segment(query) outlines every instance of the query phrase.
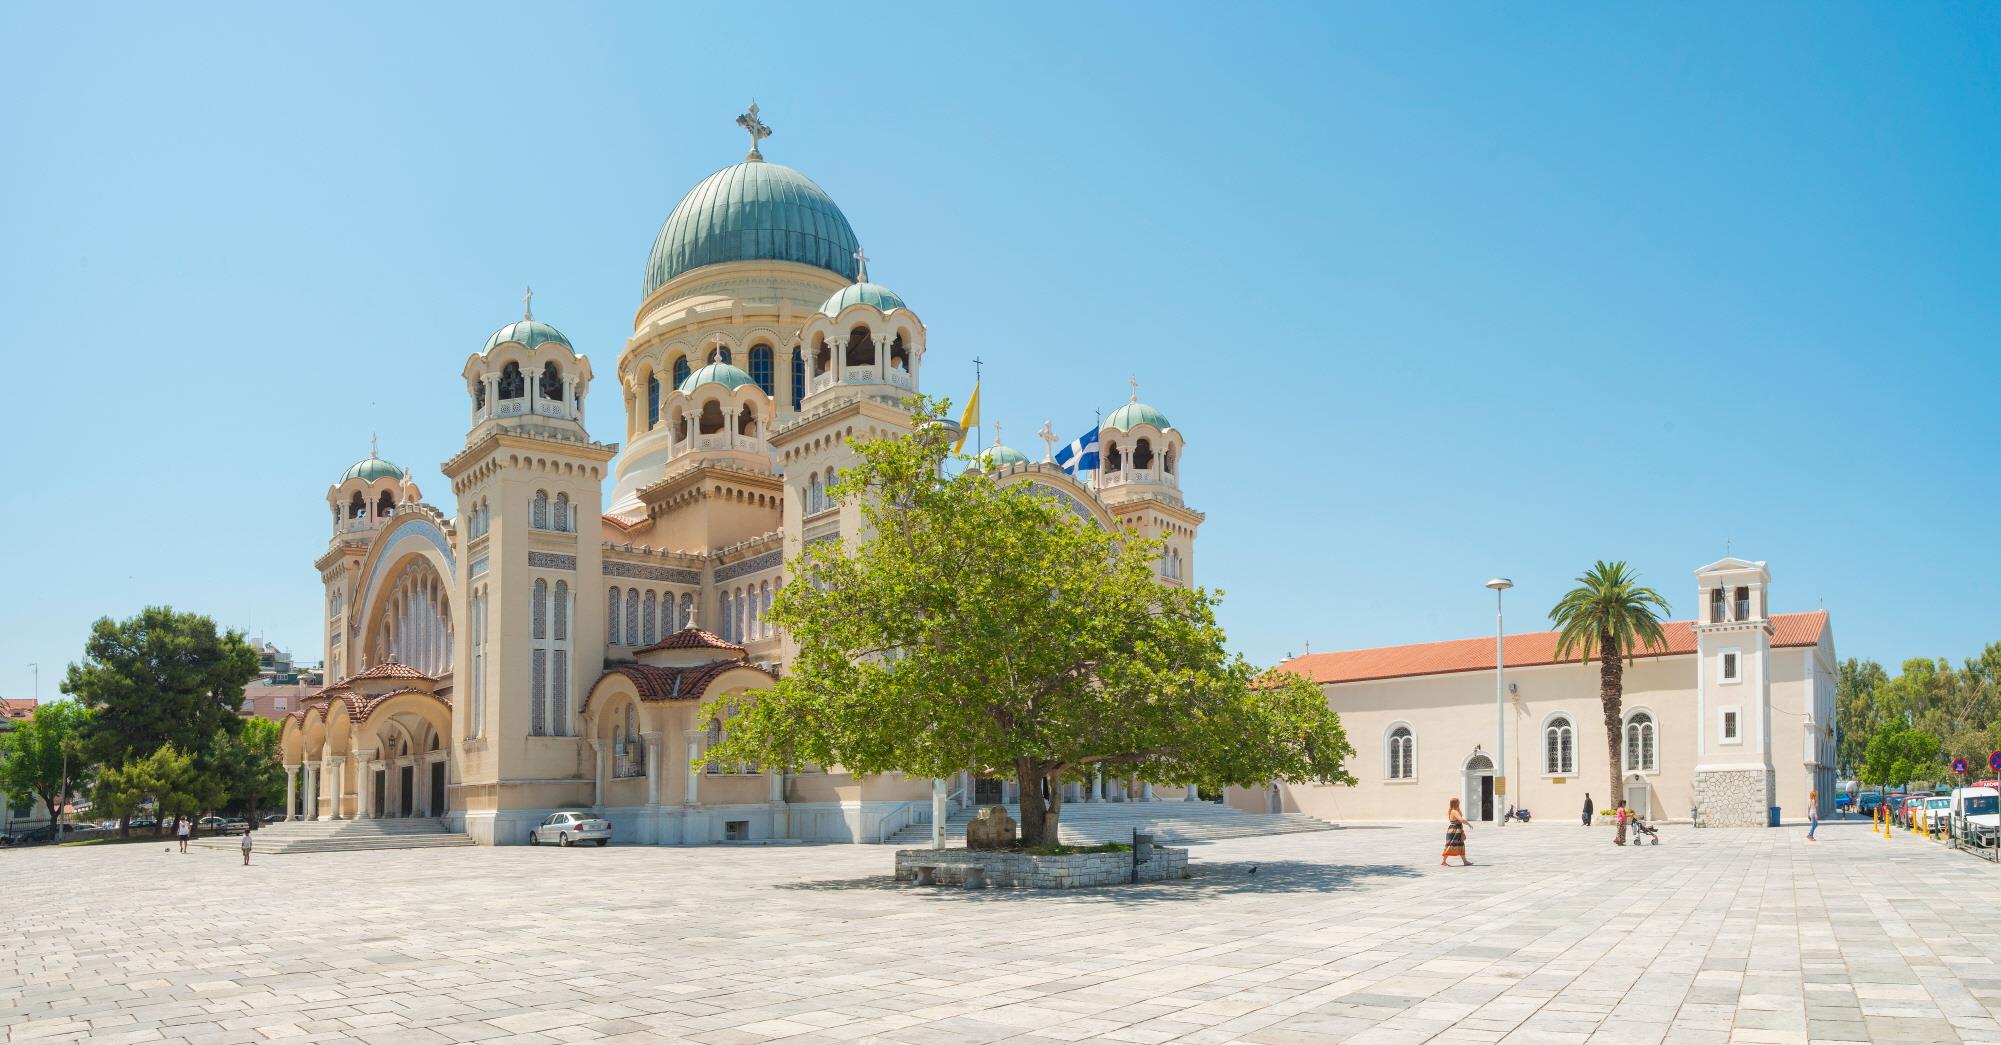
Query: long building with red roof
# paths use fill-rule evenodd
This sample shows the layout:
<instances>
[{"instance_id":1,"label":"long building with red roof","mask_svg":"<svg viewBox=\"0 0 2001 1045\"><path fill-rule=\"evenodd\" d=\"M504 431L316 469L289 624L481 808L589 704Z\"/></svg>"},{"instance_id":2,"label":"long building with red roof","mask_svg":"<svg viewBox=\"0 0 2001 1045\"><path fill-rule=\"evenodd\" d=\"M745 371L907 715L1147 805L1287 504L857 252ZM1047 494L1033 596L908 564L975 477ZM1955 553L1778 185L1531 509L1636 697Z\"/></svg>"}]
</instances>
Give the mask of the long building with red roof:
<instances>
[{"instance_id":1,"label":"long building with red roof","mask_svg":"<svg viewBox=\"0 0 2001 1045\"><path fill-rule=\"evenodd\" d=\"M1613 763L1625 801L1649 818L1689 819L1713 826L1765 824L1775 806L1786 816L1802 816L1810 800L1831 811L1835 774L1833 735L1836 662L1827 612L1769 613L1769 572L1763 563L1727 558L1696 570L1699 616L1665 624L1665 645L1636 655L1625 667L1621 712L1608 731L1600 695L1600 665L1558 656L1556 631L1507 634L1501 642L1499 695L1494 636L1309 654L1280 665L1319 684L1354 745L1353 786L1287 785L1231 792L1231 804L1256 811L1299 811L1331 819L1445 819L1448 801L1458 797L1471 820L1494 820L1511 807L1527 808L1536 818L1581 818L1587 794L1597 810L1612 808Z\"/></svg>"}]
</instances>

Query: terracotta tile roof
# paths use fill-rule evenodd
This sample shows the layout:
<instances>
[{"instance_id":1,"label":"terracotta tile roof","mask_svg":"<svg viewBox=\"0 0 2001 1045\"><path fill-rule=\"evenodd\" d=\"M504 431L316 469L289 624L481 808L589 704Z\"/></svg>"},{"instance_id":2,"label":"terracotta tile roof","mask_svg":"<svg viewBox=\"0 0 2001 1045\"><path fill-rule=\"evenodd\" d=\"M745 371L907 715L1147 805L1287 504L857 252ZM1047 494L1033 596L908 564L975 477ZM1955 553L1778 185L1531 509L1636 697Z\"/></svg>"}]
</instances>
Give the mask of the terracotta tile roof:
<instances>
[{"instance_id":1,"label":"terracotta tile roof","mask_svg":"<svg viewBox=\"0 0 2001 1045\"><path fill-rule=\"evenodd\" d=\"M777 677L765 669L737 661L726 661L686 668L663 667L635 664L621 664L607 669L586 695L579 713L588 711L591 699L605 680L614 675L621 675L630 680L642 701L700 700L710 683L726 672L739 669L755 671Z\"/></svg>"},{"instance_id":2,"label":"terracotta tile roof","mask_svg":"<svg viewBox=\"0 0 2001 1045\"><path fill-rule=\"evenodd\" d=\"M601 516L602 521L609 523L621 530L628 530L645 521L647 516L643 515L630 519L626 519L608 513Z\"/></svg>"},{"instance_id":3,"label":"terracotta tile roof","mask_svg":"<svg viewBox=\"0 0 2001 1045\"><path fill-rule=\"evenodd\" d=\"M38 705L38 701L34 699L18 699L0 698L0 719L11 720L22 720L32 717Z\"/></svg>"},{"instance_id":4,"label":"terracotta tile roof","mask_svg":"<svg viewBox=\"0 0 2001 1045\"><path fill-rule=\"evenodd\" d=\"M713 633L692 626L670 634L654 644L635 651L640 653L658 650L681 649L711 649L744 652L746 647L728 641Z\"/></svg>"},{"instance_id":5,"label":"terracotta tile roof","mask_svg":"<svg viewBox=\"0 0 2001 1045\"><path fill-rule=\"evenodd\" d=\"M345 690L355 681L384 678L421 680L436 682L435 678L405 664L389 661L374 666L329 685L317 691L314 696L330 694Z\"/></svg>"},{"instance_id":6,"label":"terracotta tile roof","mask_svg":"<svg viewBox=\"0 0 2001 1045\"><path fill-rule=\"evenodd\" d=\"M1494 639L1490 636L1410 645L1303 655L1279 665L1278 670L1291 671L1317 682L1338 683L1494 669L1495 663ZM1770 618L1773 631L1771 643L1774 648L1811 646L1819 643L1829 620L1825 610L1805 613L1777 614ZM1514 668L1555 664L1556 631L1506 635L1502 646L1505 665ZM1692 653L1697 649L1691 620L1664 623L1667 650L1642 655L1649 657Z\"/></svg>"}]
</instances>

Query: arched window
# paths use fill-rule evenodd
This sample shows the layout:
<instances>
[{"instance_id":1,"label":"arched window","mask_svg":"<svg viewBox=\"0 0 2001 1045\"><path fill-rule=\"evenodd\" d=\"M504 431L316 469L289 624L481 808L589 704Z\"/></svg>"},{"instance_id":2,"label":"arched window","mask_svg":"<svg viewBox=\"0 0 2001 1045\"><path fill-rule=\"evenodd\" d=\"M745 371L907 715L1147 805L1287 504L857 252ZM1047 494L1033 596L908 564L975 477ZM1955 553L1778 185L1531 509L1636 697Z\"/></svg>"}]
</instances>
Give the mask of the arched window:
<instances>
[{"instance_id":1,"label":"arched window","mask_svg":"<svg viewBox=\"0 0 2001 1045\"><path fill-rule=\"evenodd\" d=\"M546 490L536 490L531 503L531 527L535 529L549 529L549 498Z\"/></svg>"},{"instance_id":2,"label":"arched window","mask_svg":"<svg viewBox=\"0 0 2001 1045\"><path fill-rule=\"evenodd\" d=\"M1173 474L1176 469L1176 452L1171 448L1163 452L1162 457L1162 471L1168 474Z\"/></svg>"},{"instance_id":3,"label":"arched window","mask_svg":"<svg viewBox=\"0 0 2001 1045\"><path fill-rule=\"evenodd\" d=\"M564 402L563 378L555 362L551 361L546 363L540 381L540 396L544 401Z\"/></svg>"},{"instance_id":4,"label":"arched window","mask_svg":"<svg viewBox=\"0 0 2001 1045\"><path fill-rule=\"evenodd\" d=\"M775 379L772 349L767 345L760 344L751 349L749 355L749 372L754 382L768 395L775 395Z\"/></svg>"},{"instance_id":5,"label":"arched window","mask_svg":"<svg viewBox=\"0 0 2001 1045\"><path fill-rule=\"evenodd\" d=\"M1544 729L1544 748L1545 772L1549 775L1570 775L1575 773L1574 729L1570 720L1565 716L1558 716L1549 720Z\"/></svg>"},{"instance_id":6,"label":"arched window","mask_svg":"<svg viewBox=\"0 0 2001 1045\"><path fill-rule=\"evenodd\" d=\"M487 392L486 383L483 377L474 384L474 391L475 405L476 409L483 409L486 405Z\"/></svg>"},{"instance_id":7,"label":"arched window","mask_svg":"<svg viewBox=\"0 0 2001 1045\"><path fill-rule=\"evenodd\" d=\"M731 632L731 627L733 615L730 595L727 591L720 595L719 606L721 620L718 633L725 641L734 641Z\"/></svg>"},{"instance_id":8,"label":"arched window","mask_svg":"<svg viewBox=\"0 0 2001 1045\"><path fill-rule=\"evenodd\" d=\"M794 411L799 410L805 393L806 382L805 357L800 348L796 346L791 351L791 406Z\"/></svg>"},{"instance_id":9,"label":"arched window","mask_svg":"<svg viewBox=\"0 0 2001 1045\"><path fill-rule=\"evenodd\" d=\"M738 414L736 428L736 435L751 436L755 434L757 421L756 414L751 405L747 402Z\"/></svg>"},{"instance_id":10,"label":"arched window","mask_svg":"<svg viewBox=\"0 0 2001 1045\"><path fill-rule=\"evenodd\" d=\"M678 389L685 383L691 371L688 359L684 356L676 356L672 366L672 374L674 387Z\"/></svg>"},{"instance_id":11,"label":"arched window","mask_svg":"<svg viewBox=\"0 0 2001 1045\"><path fill-rule=\"evenodd\" d=\"M628 588L625 600L625 609L624 632L627 644L639 646L642 635L639 625L639 615L641 607L640 595L636 588Z\"/></svg>"},{"instance_id":12,"label":"arched window","mask_svg":"<svg viewBox=\"0 0 2001 1045\"><path fill-rule=\"evenodd\" d=\"M534 581L532 596L533 600L531 610L531 638L538 640L547 638L548 632L547 610L548 604L548 583L544 580L539 578Z\"/></svg>"},{"instance_id":13,"label":"arched window","mask_svg":"<svg viewBox=\"0 0 2001 1045\"><path fill-rule=\"evenodd\" d=\"M1137 441L1133 452L1132 467L1137 470L1146 470L1152 467L1154 460L1154 454L1148 439L1142 438Z\"/></svg>"},{"instance_id":14,"label":"arched window","mask_svg":"<svg viewBox=\"0 0 2001 1045\"><path fill-rule=\"evenodd\" d=\"M718 434L724 431L725 420L721 405L717 400L711 399L703 404L698 421L698 431L704 435Z\"/></svg>"},{"instance_id":15,"label":"arched window","mask_svg":"<svg viewBox=\"0 0 2001 1045\"><path fill-rule=\"evenodd\" d=\"M1407 725L1397 725L1388 733L1386 754L1387 766L1387 778L1394 780L1415 780L1414 734Z\"/></svg>"},{"instance_id":16,"label":"arched window","mask_svg":"<svg viewBox=\"0 0 2001 1045\"><path fill-rule=\"evenodd\" d=\"M732 352L727 346L716 345L711 348L706 361L712 364L717 363L728 365L732 363Z\"/></svg>"},{"instance_id":17,"label":"arched window","mask_svg":"<svg viewBox=\"0 0 2001 1045\"><path fill-rule=\"evenodd\" d=\"M607 593L607 611L606 640L608 645L620 645L620 589L612 586Z\"/></svg>"},{"instance_id":18,"label":"arched window","mask_svg":"<svg viewBox=\"0 0 2001 1045\"><path fill-rule=\"evenodd\" d=\"M769 615L772 603L772 592L769 580L761 583L759 592L760 600L758 615L760 624L759 632L762 637L770 637L772 630L769 620Z\"/></svg>"},{"instance_id":19,"label":"arched window","mask_svg":"<svg viewBox=\"0 0 2001 1045\"><path fill-rule=\"evenodd\" d=\"M723 736L722 724L719 719L712 718L708 724L705 751L714 747L721 743ZM722 769L720 764L711 762L706 764L705 772L711 774L721 773Z\"/></svg>"},{"instance_id":20,"label":"arched window","mask_svg":"<svg viewBox=\"0 0 2001 1045\"><path fill-rule=\"evenodd\" d=\"M525 382L518 362L509 362L503 367L498 384L498 395L501 400L521 399L525 394Z\"/></svg>"},{"instance_id":21,"label":"arched window","mask_svg":"<svg viewBox=\"0 0 2001 1045\"><path fill-rule=\"evenodd\" d=\"M816 336L813 354L813 375L818 376L828 373L831 362L831 350L829 345L823 338Z\"/></svg>"},{"instance_id":22,"label":"arched window","mask_svg":"<svg viewBox=\"0 0 2001 1045\"><path fill-rule=\"evenodd\" d=\"M559 580L555 586L553 608L553 640L564 641L568 639L568 613L569 587L566 581Z\"/></svg>"},{"instance_id":23,"label":"arched window","mask_svg":"<svg viewBox=\"0 0 2001 1045\"><path fill-rule=\"evenodd\" d=\"M1643 711L1633 713L1628 719L1625 728L1625 770L1629 772L1657 770L1656 749L1656 728L1650 713Z\"/></svg>"},{"instance_id":24,"label":"arched window","mask_svg":"<svg viewBox=\"0 0 2001 1045\"><path fill-rule=\"evenodd\" d=\"M649 589L645 594L642 617L643 627L642 641L646 644L650 645L658 641L657 624L657 593Z\"/></svg>"},{"instance_id":25,"label":"arched window","mask_svg":"<svg viewBox=\"0 0 2001 1045\"><path fill-rule=\"evenodd\" d=\"M694 608L692 595L684 592L681 597L679 611L677 615L680 627L684 628L694 626Z\"/></svg>"},{"instance_id":26,"label":"arched window","mask_svg":"<svg viewBox=\"0 0 2001 1045\"><path fill-rule=\"evenodd\" d=\"M570 505L567 493L559 493L554 501L552 523L555 530L565 532L570 532Z\"/></svg>"},{"instance_id":27,"label":"arched window","mask_svg":"<svg viewBox=\"0 0 2001 1045\"><path fill-rule=\"evenodd\" d=\"M661 392L660 383L656 375L649 375L648 382L648 425L649 429L658 425L660 416L660 404Z\"/></svg>"},{"instance_id":28,"label":"arched window","mask_svg":"<svg viewBox=\"0 0 2001 1045\"><path fill-rule=\"evenodd\" d=\"M350 505L350 516L356 519L365 518L367 514L366 500L363 494L358 491L353 495Z\"/></svg>"},{"instance_id":29,"label":"arched window","mask_svg":"<svg viewBox=\"0 0 2001 1045\"><path fill-rule=\"evenodd\" d=\"M900 333L893 338L890 348L890 366L907 374L910 370L909 352Z\"/></svg>"},{"instance_id":30,"label":"arched window","mask_svg":"<svg viewBox=\"0 0 2001 1045\"><path fill-rule=\"evenodd\" d=\"M1107 441L1102 456L1103 469L1108 473L1113 473L1121 471L1124 463L1124 455L1118 444L1114 441Z\"/></svg>"},{"instance_id":31,"label":"arched window","mask_svg":"<svg viewBox=\"0 0 2001 1045\"><path fill-rule=\"evenodd\" d=\"M876 347L867 326L858 326L851 331L845 352L845 365L850 366L872 366L875 362Z\"/></svg>"},{"instance_id":32,"label":"arched window","mask_svg":"<svg viewBox=\"0 0 2001 1045\"><path fill-rule=\"evenodd\" d=\"M817 513L825 509L823 488L819 474L815 473L810 476L807 486L806 505L806 513L811 514Z\"/></svg>"}]
</instances>

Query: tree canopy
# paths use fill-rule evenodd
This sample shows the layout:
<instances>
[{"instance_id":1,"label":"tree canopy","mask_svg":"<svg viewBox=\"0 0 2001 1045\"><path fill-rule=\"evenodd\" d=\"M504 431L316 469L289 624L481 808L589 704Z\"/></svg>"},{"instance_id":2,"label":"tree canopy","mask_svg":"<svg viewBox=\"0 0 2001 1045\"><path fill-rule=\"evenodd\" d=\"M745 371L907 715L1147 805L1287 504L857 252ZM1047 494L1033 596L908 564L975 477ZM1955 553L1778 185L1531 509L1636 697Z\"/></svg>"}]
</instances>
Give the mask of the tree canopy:
<instances>
[{"instance_id":1,"label":"tree canopy","mask_svg":"<svg viewBox=\"0 0 2001 1045\"><path fill-rule=\"evenodd\" d=\"M813 542L788 566L792 581L774 598L770 617L798 642L798 656L776 686L733 708L711 708L730 725L711 761L837 765L857 774L901 773L938 778L965 770L1019 779L1024 842L1055 844L1064 781L1084 781L1097 770L1156 783L1257 786L1273 780L1352 782L1344 763L1353 751L1317 686L1292 674L1262 674L1226 648L1211 592L1162 584L1155 571L1164 543L1131 531L1106 531L1030 480L1004 483L975 470L944 477L950 438L923 418L942 415L942 404L927 404L912 435L850 441L860 460L832 489L836 498L857 500L867 528L853 543Z\"/></svg>"},{"instance_id":2,"label":"tree canopy","mask_svg":"<svg viewBox=\"0 0 2001 1045\"><path fill-rule=\"evenodd\" d=\"M1623 694L1623 660L1629 661L1641 651L1667 649L1661 621L1670 611L1668 602L1652 588L1639 585L1637 575L1623 562L1598 561L1576 580L1577 586L1565 594L1548 614L1558 631L1556 659L1561 661L1575 654L1581 662L1599 658L1601 710L1608 748L1609 805L1616 806L1623 794L1620 741Z\"/></svg>"},{"instance_id":3,"label":"tree canopy","mask_svg":"<svg viewBox=\"0 0 2001 1045\"><path fill-rule=\"evenodd\" d=\"M121 623L104 617L93 624L82 662L69 665L61 690L92 710L86 744L94 761L117 767L134 758L152 756L163 743L190 755L209 751L219 730L233 734L239 727L243 686L258 675L258 656L237 631L219 632L212 618L154 606Z\"/></svg>"},{"instance_id":4,"label":"tree canopy","mask_svg":"<svg viewBox=\"0 0 2001 1045\"><path fill-rule=\"evenodd\" d=\"M1861 782L1881 786L1902 785L1914 782L1930 783L1947 778L1949 768L1941 762L1939 737L1922 730L1889 726L1879 731L1868 743L1860 773Z\"/></svg>"},{"instance_id":5,"label":"tree canopy","mask_svg":"<svg viewBox=\"0 0 2001 1045\"><path fill-rule=\"evenodd\" d=\"M88 766L82 751L82 739L90 717L87 709L72 700L39 704L29 719L0 734L0 790L11 803L39 799L48 807L52 820L60 820L70 803L71 796L81 791Z\"/></svg>"},{"instance_id":6,"label":"tree canopy","mask_svg":"<svg viewBox=\"0 0 2001 1045\"><path fill-rule=\"evenodd\" d=\"M1988 756L2001 748L2001 642L1989 644L1978 657L1968 658L1956 668L1945 658L1913 658L1904 661L1895 677L1874 661L1847 660L1839 666L1837 682L1838 757L1843 770L1859 774L1878 735L1914 729L1937 741L1934 761L1944 764L1956 757L1966 758L1976 773L1985 774Z\"/></svg>"}]
</instances>

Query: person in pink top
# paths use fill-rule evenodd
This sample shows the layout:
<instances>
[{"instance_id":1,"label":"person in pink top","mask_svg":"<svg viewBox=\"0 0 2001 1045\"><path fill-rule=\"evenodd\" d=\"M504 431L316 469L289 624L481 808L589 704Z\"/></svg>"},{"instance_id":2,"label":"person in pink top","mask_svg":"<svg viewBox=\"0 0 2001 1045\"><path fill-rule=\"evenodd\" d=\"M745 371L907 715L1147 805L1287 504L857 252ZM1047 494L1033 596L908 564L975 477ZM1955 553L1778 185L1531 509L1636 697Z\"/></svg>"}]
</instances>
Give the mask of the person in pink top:
<instances>
[{"instance_id":1,"label":"person in pink top","mask_svg":"<svg viewBox=\"0 0 2001 1045\"><path fill-rule=\"evenodd\" d=\"M1626 845L1629 813L1626 801L1621 799L1616 807L1615 816L1617 828L1614 841L1616 845Z\"/></svg>"}]
</instances>

